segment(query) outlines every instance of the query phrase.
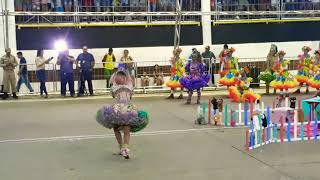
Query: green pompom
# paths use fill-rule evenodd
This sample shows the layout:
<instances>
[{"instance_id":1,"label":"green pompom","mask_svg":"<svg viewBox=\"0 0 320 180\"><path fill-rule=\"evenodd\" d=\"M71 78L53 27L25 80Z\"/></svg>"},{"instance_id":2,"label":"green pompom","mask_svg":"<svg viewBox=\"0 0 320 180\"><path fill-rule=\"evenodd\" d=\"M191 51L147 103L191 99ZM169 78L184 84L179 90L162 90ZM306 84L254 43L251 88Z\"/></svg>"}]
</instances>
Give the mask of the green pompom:
<instances>
[{"instance_id":1,"label":"green pompom","mask_svg":"<svg viewBox=\"0 0 320 180\"><path fill-rule=\"evenodd\" d=\"M276 75L271 73L270 71L266 71L264 72L258 76L258 79L263 81L267 83L269 83L275 79L276 79Z\"/></svg>"},{"instance_id":2,"label":"green pompom","mask_svg":"<svg viewBox=\"0 0 320 180\"><path fill-rule=\"evenodd\" d=\"M138 113L138 117L144 119L144 123L140 125L135 127L131 127L131 132L136 132L140 131L146 127L148 125L149 121L148 113L142 110L139 110Z\"/></svg>"}]
</instances>

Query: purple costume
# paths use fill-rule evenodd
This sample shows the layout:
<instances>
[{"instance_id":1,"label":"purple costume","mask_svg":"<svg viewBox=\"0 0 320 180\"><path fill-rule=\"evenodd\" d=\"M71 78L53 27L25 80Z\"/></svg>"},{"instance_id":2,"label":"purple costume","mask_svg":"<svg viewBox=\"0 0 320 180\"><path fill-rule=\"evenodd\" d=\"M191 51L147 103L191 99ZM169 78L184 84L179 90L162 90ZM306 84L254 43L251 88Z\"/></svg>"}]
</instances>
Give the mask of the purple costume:
<instances>
[{"instance_id":1,"label":"purple costume","mask_svg":"<svg viewBox=\"0 0 320 180\"><path fill-rule=\"evenodd\" d=\"M136 132L141 130L147 126L148 122L148 116L147 112L140 110L132 103L130 101L133 92L133 88L131 80L123 85L119 85L113 80L117 75L117 71L110 80L114 83L111 89L112 96L116 99L114 104L102 107L97 113L96 120L103 126L110 129L115 127L126 126L130 126L132 132ZM121 71L125 73L129 79L130 78L127 71Z\"/></svg>"},{"instance_id":2,"label":"purple costume","mask_svg":"<svg viewBox=\"0 0 320 180\"><path fill-rule=\"evenodd\" d=\"M191 62L187 64L185 68L188 75L186 75L180 79L180 83L184 88L188 89L188 95L187 104L190 104L192 95L194 90L197 90L198 97L197 102L199 105L200 101L201 93L200 89L205 86L206 86L210 79L210 75L209 75L205 73L204 74L205 68L202 63L198 62L195 62L191 61Z\"/></svg>"},{"instance_id":3,"label":"purple costume","mask_svg":"<svg viewBox=\"0 0 320 180\"><path fill-rule=\"evenodd\" d=\"M180 79L180 83L189 91L197 90L205 86L206 86L210 79L210 75L204 73L205 69L205 68L202 63L196 62L191 62L187 64L185 68L186 70L189 74L185 76Z\"/></svg>"}]
</instances>

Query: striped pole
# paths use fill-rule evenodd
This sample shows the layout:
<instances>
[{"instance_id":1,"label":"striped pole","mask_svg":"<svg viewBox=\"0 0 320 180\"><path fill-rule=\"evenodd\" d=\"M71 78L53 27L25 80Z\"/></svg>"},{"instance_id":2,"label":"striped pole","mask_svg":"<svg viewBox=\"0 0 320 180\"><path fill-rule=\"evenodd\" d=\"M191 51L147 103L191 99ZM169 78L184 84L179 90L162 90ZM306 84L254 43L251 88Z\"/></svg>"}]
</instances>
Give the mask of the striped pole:
<instances>
[{"instance_id":1,"label":"striped pole","mask_svg":"<svg viewBox=\"0 0 320 180\"><path fill-rule=\"evenodd\" d=\"M310 140L311 138L311 134L310 121L310 116L308 116L307 129L307 139Z\"/></svg>"},{"instance_id":2,"label":"striped pole","mask_svg":"<svg viewBox=\"0 0 320 180\"><path fill-rule=\"evenodd\" d=\"M275 99L273 102L273 109L275 109Z\"/></svg>"},{"instance_id":3,"label":"striped pole","mask_svg":"<svg viewBox=\"0 0 320 180\"><path fill-rule=\"evenodd\" d=\"M249 103L245 102L244 107L244 125L247 126L248 124L248 104Z\"/></svg>"},{"instance_id":4,"label":"striped pole","mask_svg":"<svg viewBox=\"0 0 320 180\"><path fill-rule=\"evenodd\" d=\"M253 148L255 144L254 131L254 126L252 120L250 123L250 131L251 129L250 136L250 147L252 147Z\"/></svg>"},{"instance_id":5,"label":"striped pole","mask_svg":"<svg viewBox=\"0 0 320 180\"><path fill-rule=\"evenodd\" d=\"M250 147L249 140L249 131L247 128L246 133L246 149L248 152Z\"/></svg>"},{"instance_id":6,"label":"striped pole","mask_svg":"<svg viewBox=\"0 0 320 180\"><path fill-rule=\"evenodd\" d=\"M233 113L234 127L237 126L237 120L236 122L237 118L236 115L237 115L235 111Z\"/></svg>"},{"instance_id":7,"label":"striped pole","mask_svg":"<svg viewBox=\"0 0 320 180\"><path fill-rule=\"evenodd\" d=\"M278 141L278 134L277 136L278 132L277 134L278 129L277 128L277 124L274 124L273 129L273 138L275 143L279 142Z\"/></svg>"},{"instance_id":8,"label":"striped pole","mask_svg":"<svg viewBox=\"0 0 320 180\"><path fill-rule=\"evenodd\" d=\"M264 144L265 142L266 144L266 128L263 128L262 140Z\"/></svg>"},{"instance_id":9,"label":"striped pole","mask_svg":"<svg viewBox=\"0 0 320 180\"><path fill-rule=\"evenodd\" d=\"M270 126L270 115L271 117L270 112L270 106L268 106L267 109L267 117L266 115L267 119L267 142L269 142L270 138L270 129L271 131Z\"/></svg>"},{"instance_id":10,"label":"striped pole","mask_svg":"<svg viewBox=\"0 0 320 180\"><path fill-rule=\"evenodd\" d=\"M314 121L314 130L313 134L314 136L314 140L317 140L317 117L316 116L318 115L314 116L314 110L313 112L314 106L313 102L312 104L312 114Z\"/></svg>"},{"instance_id":11,"label":"striped pole","mask_svg":"<svg viewBox=\"0 0 320 180\"><path fill-rule=\"evenodd\" d=\"M234 122L233 115L233 111L231 107L230 109L230 126L233 127L234 127Z\"/></svg>"},{"instance_id":12,"label":"striped pole","mask_svg":"<svg viewBox=\"0 0 320 180\"><path fill-rule=\"evenodd\" d=\"M252 119L253 115L253 103L251 101L250 106L250 116Z\"/></svg>"},{"instance_id":13,"label":"striped pole","mask_svg":"<svg viewBox=\"0 0 320 180\"><path fill-rule=\"evenodd\" d=\"M225 111L224 125L227 127L229 123L228 122L228 105L226 104L224 109Z\"/></svg>"},{"instance_id":14,"label":"striped pole","mask_svg":"<svg viewBox=\"0 0 320 180\"><path fill-rule=\"evenodd\" d=\"M291 123L289 118L288 117L287 128L287 136L288 142L291 142L291 132L290 131L291 127Z\"/></svg>"},{"instance_id":15,"label":"striped pole","mask_svg":"<svg viewBox=\"0 0 320 180\"><path fill-rule=\"evenodd\" d=\"M211 125L211 117L212 109L210 99L208 101L208 124Z\"/></svg>"},{"instance_id":16,"label":"striped pole","mask_svg":"<svg viewBox=\"0 0 320 180\"><path fill-rule=\"evenodd\" d=\"M239 103L238 108L238 116L239 122L238 120L239 124L240 126L242 123L242 119L241 112L242 114L241 109L241 103Z\"/></svg>"},{"instance_id":17,"label":"striped pole","mask_svg":"<svg viewBox=\"0 0 320 180\"><path fill-rule=\"evenodd\" d=\"M283 143L284 141L284 127L283 118L281 115L280 122L280 142Z\"/></svg>"},{"instance_id":18,"label":"striped pole","mask_svg":"<svg viewBox=\"0 0 320 180\"><path fill-rule=\"evenodd\" d=\"M305 137L304 132L305 131L304 127L304 123L302 122L301 121L300 129L300 133L301 141L304 141Z\"/></svg>"}]
</instances>

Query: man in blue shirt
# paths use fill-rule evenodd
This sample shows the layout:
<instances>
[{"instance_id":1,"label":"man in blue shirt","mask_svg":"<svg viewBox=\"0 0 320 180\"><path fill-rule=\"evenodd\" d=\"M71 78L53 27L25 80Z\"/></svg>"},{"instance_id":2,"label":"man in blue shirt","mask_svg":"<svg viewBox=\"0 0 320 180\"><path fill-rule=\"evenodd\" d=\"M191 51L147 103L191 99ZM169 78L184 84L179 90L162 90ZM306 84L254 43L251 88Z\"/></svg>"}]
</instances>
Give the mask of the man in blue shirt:
<instances>
[{"instance_id":1,"label":"man in blue shirt","mask_svg":"<svg viewBox=\"0 0 320 180\"><path fill-rule=\"evenodd\" d=\"M25 58L23 56L22 52L18 52L17 55L17 56L20 60L19 65L19 73L18 71L19 78L16 89L16 90L18 93L23 82L24 83L32 94L34 92L33 88L32 88L29 80L28 79L27 63Z\"/></svg>"},{"instance_id":2,"label":"man in blue shirt","mask_svg":"<svg viewBox=\"0 0 320 180\"><path fill-rule=\"evenodd\" d=\"M74 57L69 55L69 50L65 50L67 51L62 52L59 54L57 64L60 65L60 69L61 85L61 96L64 97L66 96L66 86L68 82L71 98L75 96L74 83L73 65L75 61Z\"/></svg>"},{"instance_id":3,"label":"man in blue shirt","mask_svg":"<svg viewBox=\"0 0 320 180\"><path fill-rule=\"evenodd\" d=\"M87 46L83 46L83 53L79 54L79 55L76 60L77 68L79 67L79 63L80 65L80 85L79 92L78 96L83 96L84 92L85 85L85 81L89 82L88 83L88 85L90 96L93 96L92 76L93 69L95 64L94 56L90 53L88 53L88 49Z\"/></svg>"}]
</instances>

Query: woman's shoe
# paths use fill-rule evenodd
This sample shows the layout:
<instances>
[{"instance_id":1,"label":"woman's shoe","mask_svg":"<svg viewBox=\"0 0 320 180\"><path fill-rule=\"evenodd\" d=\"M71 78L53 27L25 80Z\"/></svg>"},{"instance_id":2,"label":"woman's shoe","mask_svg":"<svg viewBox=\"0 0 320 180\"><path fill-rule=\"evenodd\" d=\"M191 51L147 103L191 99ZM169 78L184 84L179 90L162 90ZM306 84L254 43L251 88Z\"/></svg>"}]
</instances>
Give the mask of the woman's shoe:
<instances>
[{"instance_id":1,"label":"woman's shoe","mask_svg":"<svg viewBox=\"0 0 320 180\"><path fill-rule=\"evenodd\" d=\"M125 146L124 144L121 150L121 153L124 158L126 159L130 159L129 152L130 151L128 147L129 146L125 144Z\"/></svg>"}]
</instances>

